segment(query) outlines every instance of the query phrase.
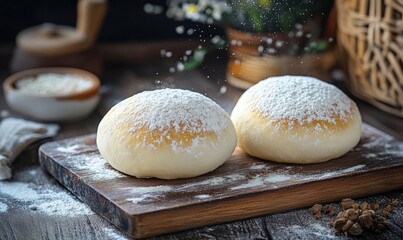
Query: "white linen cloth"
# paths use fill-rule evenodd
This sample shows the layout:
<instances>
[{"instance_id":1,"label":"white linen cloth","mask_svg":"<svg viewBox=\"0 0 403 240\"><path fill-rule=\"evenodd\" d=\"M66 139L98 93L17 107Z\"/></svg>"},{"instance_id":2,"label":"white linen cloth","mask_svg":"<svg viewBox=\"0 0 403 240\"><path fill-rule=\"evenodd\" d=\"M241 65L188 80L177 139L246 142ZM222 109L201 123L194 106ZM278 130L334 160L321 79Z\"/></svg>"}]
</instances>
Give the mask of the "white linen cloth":
<instances>
[{"instance_id":1,"label":"white linen cloth","mask_svg":"<svg viewBox=\"0 0 403 240\"><path fill-rule=\"evenodd\" d=\"M59 130L59 126L55 124L43 124L25 120L10 117L3 119L0 123L0 180L4 180L12 178L12 172L10 166L11 164L25 148L34 142L46 138L55 136Z\"/></svg>"}]
</instances>

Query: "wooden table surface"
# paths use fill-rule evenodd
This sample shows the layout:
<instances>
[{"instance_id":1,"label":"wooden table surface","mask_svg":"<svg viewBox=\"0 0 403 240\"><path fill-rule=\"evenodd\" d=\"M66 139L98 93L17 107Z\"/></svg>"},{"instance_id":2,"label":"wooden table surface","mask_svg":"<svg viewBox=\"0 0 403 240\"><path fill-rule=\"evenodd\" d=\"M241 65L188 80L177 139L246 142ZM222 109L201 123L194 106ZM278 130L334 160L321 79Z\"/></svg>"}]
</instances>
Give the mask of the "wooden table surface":
<instances>
[{"instance_id":1,"label":"wooden table surface","mask_svg":"<svg viewBox=\"0 0 403 240\"><path fill-rule=\"evenodd\" d=\"M102 115L116 102L140 91L158 88L173 87L189 89L205 94L220 104L226 111L230 112L234 106L242 91L228 85L225 81L225 60L219 60L212 58L199 69L182 73L170 73L168 69L176 64L167 60L145 65L116 64L110 64L105 67L102 78L103 88L103 98L98 110L86 119L76 122L62 124L57 139L61 139L95 132ZM6 195L2 195L0 190L0 203L8 205L8 210L0 213L0 239L130 239L104 219L91 211L75 216L51 214L46 214L29 206L32 203ZM222 224L155 237L151 239L349 239L343 236L336 236L334 232L328 225L330 218L326 217L320 220L315 220L307 208ZM68 192L63 187L45 172L40 167L34 156L25 153L14 163L14 178L9 182L18 183L28 183L36 188L47 189L53 193ZM371 202L389 201L391 198L400 200L400 204L394 211L390 219L391 225L389 230L379 234L364 235L363 239L403 239L403 190L366 197L357 200ZM403 119L386 114L358 100L364 121L383 130L396 137L403 139ZM8 109L2 92L0 98L0 111ZM0 79L4 79L9 74L4 67L0 72ZM74 196L70 196L71 201L77 201ZM157 218L154 224L158 224Z\"/></svg>"}]
</instances>

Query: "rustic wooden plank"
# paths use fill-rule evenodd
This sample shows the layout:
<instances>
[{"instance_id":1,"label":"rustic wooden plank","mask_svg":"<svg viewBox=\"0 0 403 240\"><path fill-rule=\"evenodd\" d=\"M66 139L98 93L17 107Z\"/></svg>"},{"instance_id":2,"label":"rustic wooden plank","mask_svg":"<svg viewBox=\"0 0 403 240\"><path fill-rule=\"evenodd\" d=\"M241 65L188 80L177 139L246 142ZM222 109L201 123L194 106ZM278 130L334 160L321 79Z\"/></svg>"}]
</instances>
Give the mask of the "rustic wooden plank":
<instances>
[{"instance_id":1,"label":"rustic wooden plank","mask_svg":"<svg viewBox=\"0 0 403 240\"><path fill-rule=\"evenodd\" d=\"M301 209L288 212L275 214L224 224L207 227L149 238L154 240L165 239L171 240L176 239L196 239L200 238L207 239L277 239L281 240L298 239L304 240L321 239L339 239L337 240L352 239L342 235L337 237L334 231L328 225L329 221L334 220L334 218L326 216L316 221L308 209ZM393 240L400 240L402 235L403 217L403 206L401 203L394 211L388 220L392 223L389 230L381 233L376 234L372 233L363 235L360 239ZM396 192L386 194L356 199L359 203L364 201L371 202L391 201L389 199L403 199L403 193ZM335 208L339 208L339 204L334 203L330 204Z\"/></svg>"},{"instance_id":2,"label":"rustic wooden plank","mask_svg":"<svg viewBox=\"0 0 403 240\"><path fill-rule=\"evenodd\" d=\"M275 239L348 239L343 237L336 237L331 229L327 225L330 218L326 217L320 220L314 220L308 209L302 209L289 212L276 214L224 224L217 225L160 236L151 238L156 240L175 239L271 239L270 235ZM50 229L58 229L57 239L128 239L129 237L116 229L103 219L95 214L88 217L65 218L44 216L32 211L27 211L26 206L15 203L14 210L6 215L0 213L0 239L26 239L27 233L31 237L27 239L50 239L55 230ZM394 211L390 219L392 223L391 229L380 234L366 236L364 239L388 239L396 240L401 239L403 222L403 204L400 204ZM37 184L54 184L52 178L48 178L40 167L29 167L31 168L20 169L13 181L33 181ZM388 199L399 199L403 202L403 193L395 192L356 200L360 201L377 202ZM25 173L34 170L38 174L34 176ZM51 232L47 234L48 228Z\"/></svg>"},{"instance_id":3,"label":"rustic wooden plank","mask_svg":"<svg viewBox=\"0 0 403 240\"><path fill-rule=\"evenodd\" d=\"M95 144L95 135L91 135L49 143L42 146L40 150L41 163L47 171L94 210L124 231L136 237L145 237L175 231L236 220L240 219L309 206L317 202L330 202L346 197L360 197L401 188L403 187L403 143L388 135L368 125L364 125L361 141L357 147L339 159L324 163L301 166L297 165L274 163L250 157L238 149L225 164L213 172L196 178L175 180L139 179L124 175L111 168L100 155ZM156 218L160 224L154 224Z\"/></svg>"}]
</instances>

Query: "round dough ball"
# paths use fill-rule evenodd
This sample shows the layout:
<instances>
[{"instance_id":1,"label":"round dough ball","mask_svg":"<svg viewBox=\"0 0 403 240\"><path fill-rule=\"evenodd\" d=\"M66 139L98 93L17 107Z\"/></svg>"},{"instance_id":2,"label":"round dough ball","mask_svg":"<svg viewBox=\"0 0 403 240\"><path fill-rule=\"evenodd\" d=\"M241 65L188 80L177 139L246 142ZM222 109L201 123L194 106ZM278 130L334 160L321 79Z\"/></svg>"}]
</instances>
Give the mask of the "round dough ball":
<instances>
[{"instance_id":1,"label":"round dough ball","mask_svg":"<svg viewBox=\"0 0 403 240\"><path fill-rule=\"evenodd\" d=\"M112 167L124 173L141 178L154 177L164 179L186 178L200 175L212 171L224 163L232 154L236 146L237 139L235 129L228 114L217 104L201 94L185 90L173 89L158 90L141 92L115 105L104 117L98 126L97 137L97 145L101 154L109 163Z\"/></svg>"},{"instance_id":2,"label":"round dough ball","mask_svg":"<svg viewBox=\"0 0 403 240\"><path fill-rule=\"evenodd\" d=\"M280 77L272 77L260 82L249 89L241 96L234 109L231 116L238 134L238 144L246 153L259 158L280 162L304 164L322 162L342 156L354 147L360 140L362 120L358 109L355 103L336 87L332 85L311 77L295 76L284 76Z\"/></svg>"}]
</instances>

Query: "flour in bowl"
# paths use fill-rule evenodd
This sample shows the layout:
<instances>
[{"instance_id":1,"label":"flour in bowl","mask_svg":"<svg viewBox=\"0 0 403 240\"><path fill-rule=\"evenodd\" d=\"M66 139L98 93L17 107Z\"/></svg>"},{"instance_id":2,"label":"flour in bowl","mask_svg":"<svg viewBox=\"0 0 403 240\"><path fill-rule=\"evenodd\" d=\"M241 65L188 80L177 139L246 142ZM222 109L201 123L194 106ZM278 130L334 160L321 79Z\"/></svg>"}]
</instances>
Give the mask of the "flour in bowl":
<instances>
[{"instance_id":1,"label":"flour in bowl","mask_svg":"<svg viewBox=\"0 0 403 240\"><path fill-rule=\"evenodd\" d=\"M39 96L48 96L59 97L74 94L80 93L88 90L92 88L93 84L91 80L87 79L81 77L76 75L68 74L47 73L45 74L40 74L36 76L24 78L16 82L16 88L20 91L26 93L30 95Z\"/></svg>"}]
</instances>

